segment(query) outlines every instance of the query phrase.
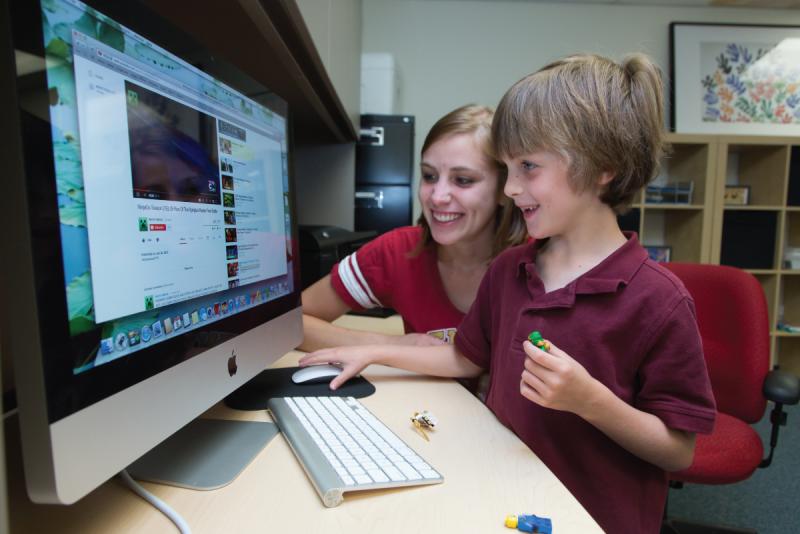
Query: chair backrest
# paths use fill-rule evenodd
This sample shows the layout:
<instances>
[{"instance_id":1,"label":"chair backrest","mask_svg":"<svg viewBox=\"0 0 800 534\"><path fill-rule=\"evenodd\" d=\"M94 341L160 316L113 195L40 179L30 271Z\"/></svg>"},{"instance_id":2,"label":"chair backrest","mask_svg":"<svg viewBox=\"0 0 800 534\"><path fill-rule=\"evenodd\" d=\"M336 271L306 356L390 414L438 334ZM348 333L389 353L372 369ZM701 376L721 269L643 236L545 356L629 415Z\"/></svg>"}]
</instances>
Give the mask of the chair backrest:
<instances>
[{"instance_id":1,"label":"chair backrest","mask_svg":"<svg viewBox=\"0 0 800 534\"><path fill-rule=\"evenodd\" d=\"M674 273L683 283L695 301L698 323L706 361L718 410L752 424L760 420L767 405L762 392L763 381L769 370L770 362L769 318L765 296L761 285L753 275L737 268L717 265L681 263L667 263L663 265Z\"/></svg>"}]
</instances>

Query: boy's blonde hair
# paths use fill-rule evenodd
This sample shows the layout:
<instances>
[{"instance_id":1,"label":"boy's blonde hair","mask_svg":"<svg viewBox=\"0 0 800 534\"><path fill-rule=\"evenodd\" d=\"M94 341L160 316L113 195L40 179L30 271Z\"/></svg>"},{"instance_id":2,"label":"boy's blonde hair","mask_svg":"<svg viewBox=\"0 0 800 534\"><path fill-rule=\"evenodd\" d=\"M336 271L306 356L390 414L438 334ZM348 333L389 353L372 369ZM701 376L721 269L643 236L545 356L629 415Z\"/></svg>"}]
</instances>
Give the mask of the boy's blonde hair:
<instances>
[{"instance_id":1,"label":"boy's blonde hair","mask_svg":"<svg viewBox=\"0 0 800 534\"><path fill-rule=\"evenodd\" d=\"M514 84L503 97L497 109L493 124L493 137L497 156L508 159L541 150L559 153L569 165L569 182L574 191L581 192L596 186L599 176L605 171L615 175L603 190L599 198L619 214L629 208L635 194L656 176L665 148L663 137L663 95L661 71L645 54L628 55L620 64L599 55L584 54L569 56L548 65Z\"/></svg>"},{"instance_id":2,"label":"boy's blonde hair","mask_svg":"<svg viewBox=\"0 0 800 534\"><path fill-rule=\"evenodd\" d=\"M501 203L495 213L495 233L492 249L492 258L508 247L523 243L527 238L527 231L520 212L509 198L502 194L507 176L506 167L495 155L491 137L494 112L491 107L468 104L452 111L442 117L432 126L422 145L421 154L425 153L433 144L447 137L462 134L473 134L475 139L483 154L491 163L498 175L498 184L496 192ZM427 246L433 244L430 228L423 215L419 215L418 224L423 229L422 238L418 246L412 251L411 255L417 255Z\"/></svg>"}]
</instances>

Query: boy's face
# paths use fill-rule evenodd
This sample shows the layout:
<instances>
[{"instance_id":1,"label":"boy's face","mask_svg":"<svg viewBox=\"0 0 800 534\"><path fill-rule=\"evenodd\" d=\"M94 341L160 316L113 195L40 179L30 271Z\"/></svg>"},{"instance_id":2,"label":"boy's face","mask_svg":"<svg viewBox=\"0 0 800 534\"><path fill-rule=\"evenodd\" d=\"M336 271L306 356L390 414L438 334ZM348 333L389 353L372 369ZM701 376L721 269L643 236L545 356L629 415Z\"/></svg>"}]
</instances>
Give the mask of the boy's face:
<instances>
[{"instance_id":1,"label":"boy's face","mask_svg":"<svg viewBox=\"0 0 800 534\"><path fill-rule=\"evenodd\" d=\"M512 199L517 207L521 209L529 235L536 239L542 239L567 235L580 226L602 205L597 191L589 189L578 193L569 183L569 164L557 153L546 151L539 151L504 160L508 168L508 178L503 192Z\"/></svg>"},{"instance_id":2,"label":"boy's face","mask_svg":"<svg viewBox=\"0 0 800 534\"><path fill-rule=\"evenodd\" d=\"M431 230L432 239L440 245L449 245L473 241L484 238L491 239L494 229L492 223L498 204L498 173L477 142L473 134L458 134L443 138L431 145L422 156L419 198L423 214Z\"/></svg>"}]
</instances>

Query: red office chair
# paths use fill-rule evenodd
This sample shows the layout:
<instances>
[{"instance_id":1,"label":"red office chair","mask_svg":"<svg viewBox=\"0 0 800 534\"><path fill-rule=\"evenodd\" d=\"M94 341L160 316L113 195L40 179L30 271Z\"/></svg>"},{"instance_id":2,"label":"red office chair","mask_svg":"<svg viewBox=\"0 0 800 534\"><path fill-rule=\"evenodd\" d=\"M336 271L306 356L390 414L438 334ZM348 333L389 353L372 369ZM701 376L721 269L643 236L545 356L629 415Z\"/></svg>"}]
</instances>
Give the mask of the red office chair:
<instances>
[{"instance_id":1,"label":"red office chair","mask_svg":"<svg viewBox=\"0 0 800 534\"><path fill-rule=\"evenodd\" d=\"M770 358L769 321L766 301L762 287L755 277L737 268L717 265L681 263L665 263L666 267L682 281L694 299L705 358L718 411L714 431L709 435L698 435L693 463L688 469L670 474L671 487L681 487L683 483L728 484L747 479L756 469L770 464L777 441L779 428L787 423L783 404L796 404L800 398L800 379L777 369L769 370ZM764 450L760 437L750 425L759 421L765 413L767 399L775 403L771 414L772 430L769 455L762 459ZM665 521L663 532L748 532L740 529L726 530L718 526L703 530L679 521Z\"/></svg>"}]
</instances>

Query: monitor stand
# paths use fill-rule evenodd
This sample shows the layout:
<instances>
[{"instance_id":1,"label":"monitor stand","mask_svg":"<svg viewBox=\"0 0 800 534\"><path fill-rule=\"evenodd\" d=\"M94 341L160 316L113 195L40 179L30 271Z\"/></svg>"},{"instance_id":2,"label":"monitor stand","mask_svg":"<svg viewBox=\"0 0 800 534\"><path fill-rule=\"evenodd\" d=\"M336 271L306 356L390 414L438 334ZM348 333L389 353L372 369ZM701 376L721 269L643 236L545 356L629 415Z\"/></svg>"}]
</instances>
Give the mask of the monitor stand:
<instances>
[{"instance_id":1,"label":"monitor stand","mask_svg":"<svg viewBox=\"0 0 800 534\"><path fill-rule=\"evenodd\" d=\"M192 489L209 490L220 488L233 481L278 432L276 424L265 422L226 420L198 418L189 423L127 468L128 473L135 479Z\"/></svg>"}]
</instances>

